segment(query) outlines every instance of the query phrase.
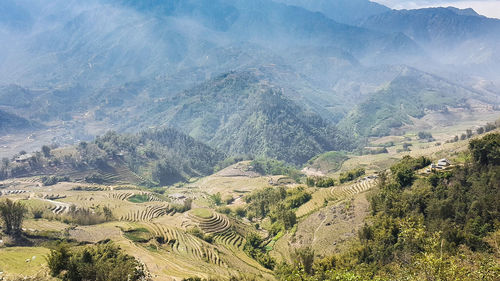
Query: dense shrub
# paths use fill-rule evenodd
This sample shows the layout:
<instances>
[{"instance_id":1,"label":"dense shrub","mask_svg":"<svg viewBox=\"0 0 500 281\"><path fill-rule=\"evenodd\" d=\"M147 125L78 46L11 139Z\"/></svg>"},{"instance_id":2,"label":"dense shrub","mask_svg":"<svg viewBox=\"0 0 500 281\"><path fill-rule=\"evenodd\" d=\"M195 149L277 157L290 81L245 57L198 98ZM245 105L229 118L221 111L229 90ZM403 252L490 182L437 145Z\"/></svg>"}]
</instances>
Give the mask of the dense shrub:
<instances>
[{"instance_id":1,"label":"dense shrub","mask_svg":"<svg viewBox=\"0 0 500 281\"><path fill-rule=\"evenodd\" d=\"M363 168L359 168L347 172L341 173L339 179L340 183L343 183L354 180L355 179L360 177L365 174L365 169Z\"/></svg>"},{"instance_id":2,"label":"dense shrub","mask_svg":"<svg viewBox=\"0 0 500 281\"><path fill-rule=\"evenodd\" d=\"M378 191L369 199L373 217L358 232L359 240L346 251L340 254L314 261L311 271L309 256L305 256L308 263L301 261L302 257L297 256L293 265L281 264L276 271L279 280L464 280L498 280L500 269L498 262L500 225L500 134L491 134L482 138L470 141L469 150L472 156L464 166L457 166L450 170L435 172L420 178L413 172L429 163L428 159L405 157L391 168L392 174L380 173Z\"/></svg>"},{"instance_id":3,"label":"dense shrub","mask_svg":"<svg viewBox=\"0 0 500 281\"><path fill-rule=\"evenodd\" d=\"M120 248L109 243L90 246L86 246L80 249L70 250L68 246L62 245L51 251L47 258L48 266L52 276L61 278L61 279L70 281L93 280L119 281L128 280L150 280L143 265L133 257L122 252Z\"/></svg>"},{"instance_id":4,"label":"dense shrub","mask_svg":"<svg viewBox=\"0 0 500 281\"><path fill-rule=\"evenodd\" d=\"M263 244L263 241L261 237L254 233L249 233L246 237L246 241L244 245L244 251L251 257L258 261L264 267L269 269L273 269L275 265L275 260L267 253Z\"/></svg>"},{"instance_id":5,"label":"dense shrub","mask_svg":"<svg viewBox=\"0 0 500 281\"><path fill-rule=\"evenodd\" d=\"M49 186L57 184L59 182L69 181L70 180L68 176L61 176L63 177L55 176L43 176L41 179L43 185L45 186Z\"/></svg>"}]
</instances>

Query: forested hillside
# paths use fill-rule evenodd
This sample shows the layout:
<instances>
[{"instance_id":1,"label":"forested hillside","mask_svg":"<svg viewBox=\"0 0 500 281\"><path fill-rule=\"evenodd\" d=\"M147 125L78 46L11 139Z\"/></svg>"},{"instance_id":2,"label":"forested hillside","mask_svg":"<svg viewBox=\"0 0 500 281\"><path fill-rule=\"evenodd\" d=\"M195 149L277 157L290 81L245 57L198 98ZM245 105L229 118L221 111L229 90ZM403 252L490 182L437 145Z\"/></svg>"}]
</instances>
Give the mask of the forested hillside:
<instances>
[{"instance_id":1,"label":"forested hillside","mask_svg":"<svg viewBox=\"0 0 500 281\"><path fill-rule=\"evenodd\" d=\"M402 280L498 280L500 273L498 240L500 236L499 220L500 214L500 136L497 132L481 138L470 141L467 162L450 170L433 172L427 175L417 172L431 162L423 157L417 158L405 157L398 163L391 167L390 172L380 174L379 183L370 200L371 216L358 234L358 241L345 252L334 256L314 260L314 253L307 249L298 251L295 266L283 265L277 272L282 280Z\"/></svg>"},{"instance_id":2,"label":"forested hillside","mask_svg":"<svg viewBox=\"0 0 500 281\"><path fill-rule=\"evenodd\" d=\"M282 90L258 79L250 72L236 72L223 75L211 80L160 103L156 106L143 117L132 122L142 122L147 119L147 125L158 124L172 126L183 131L196 139L203 141L230 155L251 155L255 157L268 157L297 164L301 164L320 153L341 148L348 148L352 146L352 141L338 131L333 124L323 119L315 113L306 110L292 101L283 94Z\"/></svg>"},{"instance_id":3,"label":"forested hillside","mask_svg":"<svg viewBox=\"0 0 500 281\"><path fill-rule=\"evenodd\" d=\"M471 90L430 74L409 68L405 70L385 87L372 95L365 101L361 103L342 120L339 126L360 136L381 136L388 135L405 124L412 124L411 118L416 118L420 119L430 112L441 112L447 114L449 108L470 108L470 101L475 99L487 103L495 103L495 97L491 96Z\"/></svg>"},{"instance_id":4,"label":"forested hillside","mask_svg":"<svg viewBox=\"0 0 500 281\"><path fill-rule=\"evenodd\" d=\"M212 173L216 164L225 159L225 154L213 149L174 129L165 128L154 130L148 130L135 134L118 134L114 132L109 132L92 142L83 142L72 148L51 151L50 147L46 146L42 147L42 152L38 152L28 156L26 160L19 163L11 163L8 158L4 158L0 173L0 178L17 177L36 175L54 175L64 176L66 180L84 180L88 182L99 183L113 182L105 178L114 175L118 178L126 178L129 173L141 185L168 185L185 181L190 178L208 175ZM125 167L126 171L120 172Z\"/></svg>"}]
</instances>

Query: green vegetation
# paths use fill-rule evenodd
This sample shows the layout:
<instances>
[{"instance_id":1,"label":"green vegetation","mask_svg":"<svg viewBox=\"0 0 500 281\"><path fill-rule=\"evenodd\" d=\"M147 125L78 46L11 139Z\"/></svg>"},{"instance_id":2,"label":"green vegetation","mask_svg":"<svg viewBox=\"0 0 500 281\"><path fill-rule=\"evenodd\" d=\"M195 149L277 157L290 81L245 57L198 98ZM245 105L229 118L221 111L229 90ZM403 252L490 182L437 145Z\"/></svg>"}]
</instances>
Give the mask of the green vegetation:
<instances>
[{"instance_id":1,"label":"green vegetation","mask_svg":"<svg viewBox=\"0 0 500 281\"><path fill-rule=\"evenodd\" d=\"M222 204L222 197L220 193L221 192L219 192L215 194L211 194L209 197L212 202L215 206L218 206Z\"/></svg>"},{"instance_id":2,"label":"green vegetation","mask_svg":"<svg viewBox=\"0 0 500 281\"><path fill-rule=\"evenodd\" d=\"M339 177L339 179L340 183L344 183L358 178L364 175L365 173L365 169L363 168L356 168L358 169L349 170L351 171L341 173Z\"/></svg>"},{"instance_id":3,"label":"green vegetation","mask_svg":"<svg viewBox=\"0 0 500 281\"><path fill-rule=\"evenodd\" d=\"M255 171L263 175L284 175L288 176L298 182L303 175L294 167L286 164L285 162L276 160L263 158L258 158L260 159L253 160L250 165L252 166Z\"/></svg>"},{"instance_id":4,"label":"green vegetation","mask_svg":"<svg viewBox=\"0 0 500 281\"><path fill-rule=\"evenodd\" d=\"M52 276L61 278L61 279L70 281L91 280L107 280L112 281L135 280L149 280L143 265L133 257L123 253L120 248L110 243L106 243L93 246L86 246L81 249L72 251L64 244L59 246L51 252L47 258L48 265Z\"/></svg>"},{"instance_id":5,"label":"green vegetation","mask_svg":"<svg viewBox=\"0 0 500 281\"><path fill-rule=\"evenodd\" d=\"M325 173L331 173L336 171L340 169L344 161L350 158L344 153L346 152L331 151L317 156L313 158L308 161L308 165L313 168L317 170L321 171Z\"/></svg>"},{"instance_id":6,"label":"green vegetation","mask_svg":"<svg viewBox=\"0 0 500 281\"><path fill-rule=\"evenodd\" d=\"M393 129L397 129L405 124L413 124L410 117L419 118L424 117L426 109L447 112L447 106L466 106L466 97L475 96L480 99L483 97L431 75L422 73L408 68L404 73L395 79L385 88L371 95L367 100L360 104L342 120L339 126L346 132L354 133L359 136L382 136L389 135Z\"/></svg>"},{"instance_id":7,"label":"green vegetation","mask_svg":"<svg viewBox=\"0 0 500 281\"><path fill-rule=\"evenodd\" d=\"M335 182L333 178L327 177L308 177L306 180L307 185L311 187L321 187L319 188L331 187L335 185Z\"/></svg>"},{"instance_id":8,"label":"green vegetation","mask_svg":"<svg viewBox=\"0 0 500 281\"><path fill-rule=\"evenodd\" d=\"M192 227L187 230L187 234L188 233L205 241L208 243L212 243L213 241L213 234L205 234L200 228L196 227Z\"/></svg>"},{"instance_id":9,"label":"green vegetation","mask_svg":"<svg viewBox=\"0 0 500 281\"><path fill-rule=\"evenodd\" d=\"M412 184L416 177L415 172L416 170L421 169L431 164L431 161L425 157L413 158L409 156L404 156L402 160L396 164L391 167L390 169L394 178L399 186L407 186Z\"/></svg>"},{"instance_id":10,"label":"green vegetation","mask_svg":"<svg viewBox=\"0 0 500 281\"><path fill-rule=\"evenodd\" d=\"M93 174L86 176L84 180L88 183L92 183L101 184L105 182L105 179L100 175L95 173L91 173Z\"/></svg>"},{"instance_id":11,"label":"green vegetation","mask_svg":"<svg viewBox=\"0 0 500 281\"><path fill-rule=\"evenodd\" d=\"M227 73L214 78L193 88L171 97L158 104L141 119L150 124L163 120L167 124L179 129L193 137L231 155L250 155L257 157L275 159L298 165L305 163L313 157L321 153L342 148L347 149L351 147L351 141L339 132L333 124L311 111L307 111L286 96L277 88L260 83L258 75L249 71Z\"/></svg>"},{"instance_id":12,"label":"green vegetation","mask_svg":"<svg viewBox=\"0 0 500 281\"><path fill-rule=\"evenodd\" d=\"M202 218L207 219L212 217L213 213L210 209L198 208L197 209L193 209L190 211L190 215L191 214L198 217Z\"/></svg>"},{"instance_id":13,"label":"green vegetation","mask_svg":"<svg viewBox=\"0 0 500 281\"><path fill-rule=\"evenodd\" d=\"M92 143L82 142L76 147L76 151L55 157L53 151L47 150L47 146L42 147L43 152L38 152L17 163L13 163L7 158L0 163L0 179L11 177L27 176L37 174L47 166L53 167L56 174L57 168L81 171L90 171L84 178L87 183L103 184L113 180L106 175L120 172L115 168L126 166L131 174L145 185L151 186L156 185L168 185L187 180L192 177L196 177L211 174L215 165L225 158L224 154L173 129L146 130L137 134L125 134L121 135L114 132L109 132L102 136L95 139ZM52 185L60 181L68 181L68 177L54 175L42 178L43 184Z\"/></svg>"},{"instance_id":14,"label":"green vegetation","mask_svg":"<svg viewBox=\"0 0 500 281\"><path fill-rule=\"evenodd\" d=\"M136 194L131 196L127 199L127 200L133 203L141 203L148 202L149 200L149 195L147 194Z\"/></svg>"},{"instance_id":15,"label":"green vegetation","mask_svg":"<svg viewBox=\"0 0 500 281\"><path fill-rule=\"evenodd\" d=\"M246 241L244 247L244 251L251 257L258 261L264 267L269 269L273 269L275 265L275 260L267 253L261 237L254 233L249 233L246 237Z\"/></svg>"},{"instance_id":16,"label":"green vegetation","mask_svg":"<svg viewBox=\"0 0 500 281\"><path fill-rule=\"evenodd\" d=\"M57 184L59 182L69 181L70 180L69 177L65 176L61 177L57 176L43 176L41 179L43 185L45 186L49 186Z\"/></svg>"},{"instance_id":17,"label":"green vegetation","mask_svg":"<svg viewBox=\"0 0 500 281\"><path fill-rule=\"evenodd\" d=\"M245 197L245 201L248 202L246 216L251 219L256 218L262 219L266 217L270 218L272 224L269 231L274 235L281 231L291 229L296 224L297 220L294 209L299 207L311 199L311 194L306 191L303 187L299 187L287 190L283 187L272 188L272 186L264 189L255 191Z\"/></svg>"},{"instance_id":18,"label":"green vegetation","mask_svg":"<svg viewBox=\"0 0 500 281\"><path fill-rule=\"evenodd\" d=\"M19 202L14 202L8 198L4 200L0 201L0 218L2 222L3 226L3 232L8 235L17 236L21 235L22 229L22 224L25 216L27 212L27 208Z\"/></svg>"},{"instance_id":19,"label":"green vegetation","mask_svg":"<svg viewBox=\"0 0 500 281\"><path fill-rule=\"evenodd\" d=\"M148 242L151 238L152 237L148 229L144 228L134 228L136 229L132 229L124 231L124 236L128 239L136 243L143 243Z\"/></svg>"},{"instance_id":20,"label":"green vegetation","mask_svg":"<svg viewBox=\"0 0 500 281\"><path fill-rule=\"evenodd\" d=\"M276 271L280 280L366 280L497 280L500 274L498 237L500 237L500 185L500 134L490 134L481 139L472 140L469 147L472 158L463 166L458 166L450 170L433 173L424 177L418 177L415 172L429 163L428 159L406 157L391 168L392 175L381 174L378 191L370 199L372 217L359 232L359 242L351 246L349 250L340 254L311 262L311 254L296 258L294 265L281 264Z\"/></svg>"},{"instance_id":21,"label":"green vegetation","mask_svg":"<svg viewBox=\"0 0 500 281\"><path fill-rule=\"evenodd\" d=\"M0 133L6 133L17 130L30 129L39 127L40 129L41 125L35 122L26 119L11 113L1 110L0 111Z\"/></svg>"},{"instance_id":22,"label":"green vegetation","mask_svg":"<svg viewBox=\"0 0 500 281\"><path fill-rule=\"evenodd\" d=\"M45 256L50 253L49 249L42 247L0 247L0 271L2 271L4 275L0 277L5 277L6 273L13 274L21 274L25 276L31 276L35 275L39 272L41 267L46 266ZM29 279L22 278L16 279L6 278L4 279L19 281L23 280L34 281L49 280L44 278L35 278ZM25 262L28 258L31 262Z\"/></svg>"},{"instance_id":23,"label":"green vegetation","mask_svg":"<svg viewBox=\"0 0 500 281\"><path fill-rule=\"evenodd\" d=\"M419 139L424 140L432 141L434 139L431 133L423 131L419 131L417 135Z\"/></svg>"},{"instance_id":24,"label":"green vegetation","mask_svg":"<svg viewBox=\"0 0 500 281\"><path fill-rule=\"evenodd\" d=\"M211 174L216 164L224 158L223 154L214 150L207 146L187 136L172 129L163 129L146 131L136 135L120 135L111 131L104 136L96 138L95 143L100 150L105 152L106 157L118 158L122 158L128 165L131 170L146 175L148 167L152 166L151 179L160 185L166 185L185 180L190 177Z\"/></svg>"}]
</instances>

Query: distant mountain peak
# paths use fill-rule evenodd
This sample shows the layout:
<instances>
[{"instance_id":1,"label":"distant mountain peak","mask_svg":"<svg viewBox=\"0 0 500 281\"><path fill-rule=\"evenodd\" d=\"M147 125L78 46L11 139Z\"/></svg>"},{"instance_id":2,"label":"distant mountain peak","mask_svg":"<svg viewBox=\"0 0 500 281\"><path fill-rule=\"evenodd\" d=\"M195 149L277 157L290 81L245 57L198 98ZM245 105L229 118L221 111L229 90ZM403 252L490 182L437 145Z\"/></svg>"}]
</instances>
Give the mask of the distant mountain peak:
<instances>
[{"instance_id":1,"label":"distant mountain peak","mask_svg":"<svg viewBox=\"0 0 500 281\"><path fill-rule=\"evenodd\" d=\"M459 15L469 16L473 16L484 17L476 12L475 10L471 8L461 9L454 7L450 6L445 8L452 11L456 14Z\"/></svg>"}]
</instances>

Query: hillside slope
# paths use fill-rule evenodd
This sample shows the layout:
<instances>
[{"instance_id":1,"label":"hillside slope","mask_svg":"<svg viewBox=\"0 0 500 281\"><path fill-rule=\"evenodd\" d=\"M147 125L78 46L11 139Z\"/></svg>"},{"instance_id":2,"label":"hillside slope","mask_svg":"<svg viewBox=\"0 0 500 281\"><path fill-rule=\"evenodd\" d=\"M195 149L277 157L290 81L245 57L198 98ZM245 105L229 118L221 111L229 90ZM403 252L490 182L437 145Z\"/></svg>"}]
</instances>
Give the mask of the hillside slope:
<instances>
[{"instance_id":1,"label":"hillside slope","mask_svg":"<svg viewBox=\"0 0 500 281\"><path fill-rule=\"evenodd\" d=\"M498 103L496 95L486 95L478 93L447 81L439 77L409 68L403 72L384 88L375 93L349 113L339 125L342 129L356 134L362 136L381 136L388 135L392 129L396 129L406 124L412 124L411 118L420 118L430 111L435 111L448 112L448 108L460 107L465 108L470 108L470 100L478 100L486 103L493 104Z\"/></svg>"},{"instance_id":2,"label":"hillside slope","mask_svg":"<svg viewBox=\"0 0 500 281\"><path fill-rule=\"evenodd\" d=\"M0 110L0 134L6 133L14 131L19 131L27 129L41 128L41 125L35 122L30 121L26 119L2 110Z\"/></svg>"},{"instance_id":3,"label":"hillside slope","mask_svg":"<svg viewBox=\"0 0 500 281\"><path fill-rule=\"evenodd\" d=\"M316 114L305 110L283 95L282 90L272 86L260 80L250 72L241 72L225 74L164 101L160 103L144 116L131 122L144 122L149 125L154 124L172 126L231 155L246 154L275 158L297 164L301 164L321 152L349 146L350 142L343 137L330 122L326 121Z\"/></svg>"}]
</instances>

